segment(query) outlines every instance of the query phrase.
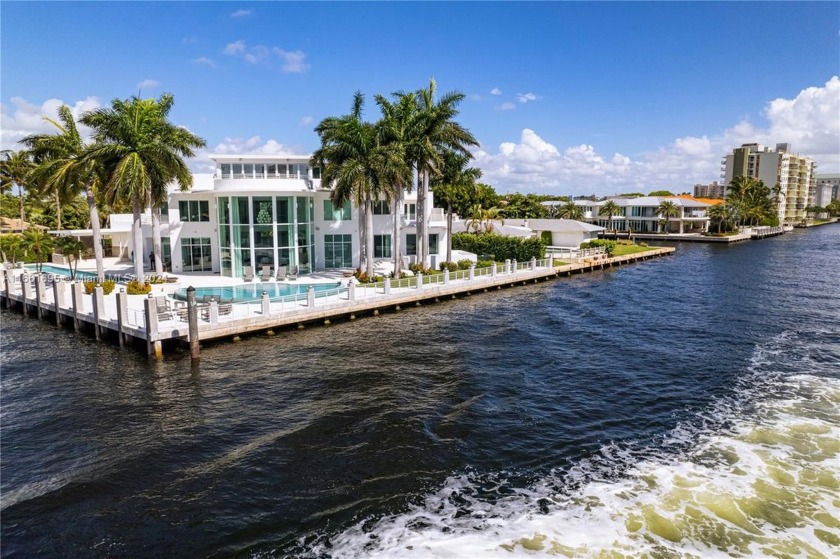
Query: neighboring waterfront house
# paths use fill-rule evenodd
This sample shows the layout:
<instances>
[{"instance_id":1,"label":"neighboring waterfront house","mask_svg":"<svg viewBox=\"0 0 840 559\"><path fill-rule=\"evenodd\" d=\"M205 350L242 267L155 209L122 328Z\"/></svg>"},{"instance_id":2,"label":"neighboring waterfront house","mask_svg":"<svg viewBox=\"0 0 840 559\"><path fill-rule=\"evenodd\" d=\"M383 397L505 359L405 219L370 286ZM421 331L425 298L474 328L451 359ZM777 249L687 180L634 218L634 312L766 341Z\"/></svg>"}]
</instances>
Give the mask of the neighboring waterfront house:
<instances>
[{"instance_id":1,"label":"neighboring waterfront house","mask_svg":"<svg viewBox=\"0 0 840 559\"><path fill-rule=\"evenodd\" d=\"M543 231L551 233L551 246L567 248L579 248L582 243L598 238L598 234L605 230L603 227L579 221L566 219L529 219L527 222L528 227L531 228L538 237L542 236Z\"/></svg>"},{"instance_id":2,"label":"neighboring waterfront house","mask_svg":"<svg viewBox=\"0 0 840 559\"><path fill-rule=\"evenodd\" d=\"M613 216L611 224L608 216L599 214L601 208L607 201L576 200L575 204L582 208L584 222L619 231L631 231L637 233L657 233L664 232L666 219L657 212L660 204L665 201L671 201L679 210L679 215L669 219L668 233L700 233L708 230L709 220L705 210L711 205L691 198L674 197L644 196L633 198L614 198L610 199L619 207L619 213ZM563 205L562 201L543 202L544 205Z\"/></svg>"},{"instance_id":3,"label":"neighboring waterfront house","mask_svg":"<svg viewBox=\"0 0 840 559\"><path fill-rule=\"evenodd\" d=\"M162 234L165 238L164 259L171 262L170 271L218 273L223 276L242 277L246 266L258 271L269 265L274 272L283 266L289 271L296 266L301 274L311 273L314 269L355 268L360 264L359 210L350 203L335 209L330 199L331 190L320 182L320 169L309 167L309 155L264 156L260 155L214 155L215 174L194 175L194 186L189 192L171 191ZM374 261L393 259L393 204L380 200L374 204ZM401 252L410 263L416 258L416 188L412 193L404 195L401 220ZM430 192L428 202L430 264L437 267L446 239L446 225L443 211L432 207L434 197ZM151 250L151 228L144 227L144 259Z\"/></svg>"}]
</instances>

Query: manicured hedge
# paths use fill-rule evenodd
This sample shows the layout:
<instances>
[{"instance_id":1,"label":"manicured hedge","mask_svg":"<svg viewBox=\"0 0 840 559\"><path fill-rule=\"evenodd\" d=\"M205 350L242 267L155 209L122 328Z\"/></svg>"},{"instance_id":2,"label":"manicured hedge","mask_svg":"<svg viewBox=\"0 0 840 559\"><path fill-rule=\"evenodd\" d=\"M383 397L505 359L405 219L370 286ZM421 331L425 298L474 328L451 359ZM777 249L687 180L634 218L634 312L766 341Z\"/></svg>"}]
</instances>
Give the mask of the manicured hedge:
<instances>
[{"instance_id":1,"label":"manicured hedge","mask_svg":"<svg viewBox=\"0 0 840 559\"><path fill-rule=\"evenodd\" d=\"M496 261L503 261L507 259L516 260L520 262L528 261L533 257L540 259L544 257L546 244L542 239L536 238L525 239L498 235L490 233L475 234L471 233L458 233L453 235L452 244L453 249L466 251L479 255L493 255Z\"/></svg>"}]
</instances>

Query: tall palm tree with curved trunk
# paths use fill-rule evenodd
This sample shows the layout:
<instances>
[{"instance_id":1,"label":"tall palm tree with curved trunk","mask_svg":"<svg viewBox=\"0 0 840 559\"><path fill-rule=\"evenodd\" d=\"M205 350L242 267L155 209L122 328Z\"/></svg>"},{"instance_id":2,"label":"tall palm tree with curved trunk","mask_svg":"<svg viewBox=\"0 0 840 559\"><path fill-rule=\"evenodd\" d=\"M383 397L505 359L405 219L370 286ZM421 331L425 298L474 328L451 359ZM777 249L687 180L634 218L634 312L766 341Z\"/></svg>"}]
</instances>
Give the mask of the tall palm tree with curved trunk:
<instances>
[{"instance_id":1,"label":"tall palm tree with curved trunk","mask_svg":"<svg viewBox=\"0 0 840 559\"><path fill-rule=\"evenodd\" d=\"M416 122L417 107L414 94L401 92L393 93L393 102L381 95L375 97L382 114L380 121L376 124L379 137L378 142L383 151L385 177L390 197L393 204L393 240L392 245L394 260L394 276L399 279L402 273L401 228L403 195L405 191L410 191L413 179L412 167L407 155L412 152L417 139L412 129Z\"/></svg>"},{"instance_id":2,"label":"tall palm tree with curved trunk","mask_svg":"<svg viewBox=\"0 0 840 559\"><path fill-rule=\"evenodd\" d=\"M87 147L79 132L69 107L63 105L58 110L59 120L46 119L56 128L56 133L35 135L26 138L21 142L30 147L35 157L40 163L34 174L41 178L46 189L66 198L84 193L88 208L98 279L105 280L101 227L97 195L102 183L102 170L96 161L80 161Z\"/></svg>"},{"instance_id":3,"label":"tall palm tree with curved trunk","mask_svg":"<svg viewBox=\"0 0 840 559\"><path fill-rule=\"evenodd\" d=\"M426 215L427 196L431 177L436 174L441 163L441 151L450 150L472 158L469 147L479 145L474 136L453 119L459 114L457 106L466 96L461 92L450 92L436 98L436 82L432 77L428 87L416 92L416 100L418 107L416 132L418 141L409 157L418 172L419 179L417 201L417 253L418 261L423 267L427 264L428 248L428 225Z\"/></svg>"},{"instance_id":4,"label":"tall palm tree with curved trunk","mask_svg":"<svg viewBox=\"0 0 840 559\"><path fill-rule=\"evenodd\" d=\"M0 183L4 190L11 189L13 185L18 187L19 208L20 208L21 231L25 229L26 218L24 202L25 197L25 193L29 186L30 180L29 175L33 168L32 158L30 152L23 150L17 151L3 150L3 158L0 162Z\"/></svg>"},{"instance_id":5,"label":"tall palm tree with curved trunk","mask_svg":"<svg viewBox=\"0 0 840 559\"><path fill-rule=\"evenodd\" d=\"M573 200L569 200L557 209L557 217L562 219L579 220L583 219L583 209L579 206L575 204Z\"/></svg>"},{"instance_id":6,"label":"tall palm tree with curved trunk","mask_svg":"<svg viewBox=\"0 0 840 559\"><path fill-rule=\"evenodd\" d=\"M447 217L447 243L446 262L452 262L452 236L453 204L459 199L469 197L475 187L475 183L481 176L481 171L476 168L467 167L470 161L470 157L448 150L442 153L443 164L439 175L432 180L432 190L435 195L435 199L445 204Z\"/></svg>"},{"instance_id":7,"label":"tall palm tree with curved trunk","mask_svg":"<svg viewBox=\"0 0 840 559\"><path fill-rule=\"evenodd\" d=\"M666 234L670 232L669 224L672 217L679 217L681 210L674 202L669 200L665 200L658 205L656 212L657 214L665 219L665 232Z\"/></svg>"},{"instance_id":8,"label":"tall palm tree with curved trunk","mask_svg":"<svg viewBox=\"0 0 840 559\"><path fill-rule=\"evenodd\" d=\"M599 216L608 216L609 229L613 229L613 220L615 215L619 215L622 209L613 200L609 200L599 208Z\"/></svg>"},{"instance_id":9,"label":"tall palm tree with curved trunk","mask_svg":"<svg viewBox=\"0 0 840 559\"><path fill-rule=\"evenodd\" d=\"M143 243L141 217L143 208L160 203L167 184L173 181L184 191L192 185L192 176L183 158L194 156L193 148L203 147L206 143L203 139L167 121L174 102L172 94L163 94L158 100L133 97L127 100L113 100L110 108L100 108L82 115L81 122L94 130L96 143L87 150L81 160L98 162L103 166L107 179L105 187L110 197L131 200L134 221L133 230L135 275L139 281L143 281ZM160 236L159 228L155 239L156 269L162 273L160 257Z\"/></svg>"},{"instance_id":10,"label":"tall palm tree with curved trunk","mask_svg":"<svg viewBox=\"0 0 840 559\"><path fill-rule=\"evenodd\" d=\"M374 241L373 236L373 200L379 198L383 191L380 173L382 152L378 150L376 126L362 119L364 97L360 92L356 92L350 114L339 117L327 117L315 129L321 138L321 146L311 157L310 164L320 166L322 183L330 185L332 189L330 197L335 207L342 207L347 200L352 200L360 210L360 220L364 234L360 255L360 268L369 277L373 276Z\"/></svg>"}]
</instances>

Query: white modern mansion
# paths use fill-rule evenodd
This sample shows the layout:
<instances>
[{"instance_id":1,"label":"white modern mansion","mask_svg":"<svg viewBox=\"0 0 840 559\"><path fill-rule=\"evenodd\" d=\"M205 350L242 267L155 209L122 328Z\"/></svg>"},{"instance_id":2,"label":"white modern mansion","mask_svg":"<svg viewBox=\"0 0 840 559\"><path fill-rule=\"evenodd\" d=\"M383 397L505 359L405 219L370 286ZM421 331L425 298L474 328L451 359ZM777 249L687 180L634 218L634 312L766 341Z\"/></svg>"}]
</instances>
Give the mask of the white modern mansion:
<instances>
[{"instance_id":1,"label":"white modern mansion","mask_svg":"<svg viewBox=\"0 0 840 559\"><path fill-rule=\"evenodd\" d=\"M576 200L573 202L583 210L581 221L606 228L637 233L699 233L708 231L709 219L706 212L710 205L690 198L674 197L643 196L626 198L616 197L609 199L619 207L619 212L613 216L601 215L601 209L607 201ZM659 205L666 200L674 203L679 211L679 215L668 219L668 231L665 231L665 218L658 213ZM551 201L542 203L547 206L563 206L564 202Z\"/></svg>"},{"instance_id":2,"label":"white modern mansion","mask_svg":"<svg viewBox=\"0 0 840 559\"><path fill-rule=\"evenodd\" d=\"M167 269L175 273L192 272L218 273L223 276L242 277L247 266L258 273L268 265L274 273L283 266L290 270L296 265L301 275L319 269L359 267L360 257L359 211L349 203L336 209L330 199L330 190L321 186L320 169L309 166L309 156L211 155L216 167L214 174L195 174L193 188L188 193L171 189L168 204L162 213L163 258ZM374 259L379 260L392 259L394 226L393 205L383 201L374 204ZM404 196L400 219L401 255L413 262L416 257L416 232L417 210L415 191ZM437 266L441 247L446 247L446 222L442 210L432 207L434 197L429 193L427 207L430 265ZM149 258L152 242L150 220L143 219L144 250L140 253L145 261Z\"/></svg>"}]
</instances>

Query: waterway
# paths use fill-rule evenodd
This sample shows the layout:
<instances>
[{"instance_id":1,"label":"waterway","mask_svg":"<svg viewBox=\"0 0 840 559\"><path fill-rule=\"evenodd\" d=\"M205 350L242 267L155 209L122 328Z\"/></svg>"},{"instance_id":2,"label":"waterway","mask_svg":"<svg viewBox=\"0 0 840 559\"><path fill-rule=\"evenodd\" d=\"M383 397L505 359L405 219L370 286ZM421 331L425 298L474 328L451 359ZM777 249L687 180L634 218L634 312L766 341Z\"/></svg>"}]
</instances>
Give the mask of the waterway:
<instances>
[{"instance_id":1,"label":"waterway","mask_svg":"<svg viewBox=\"0 0 840 559\"><path fill-rule=\"evenodd\" d=\"M840 226L827 226L730 246L682 244L671 257L330 326L204 347L198 368L181 352L156 361L11 312L2 311L0 511L3 557L474 557L546 554L581 557L838 557L840 546Z\"/></svg>"}]
</instances>

